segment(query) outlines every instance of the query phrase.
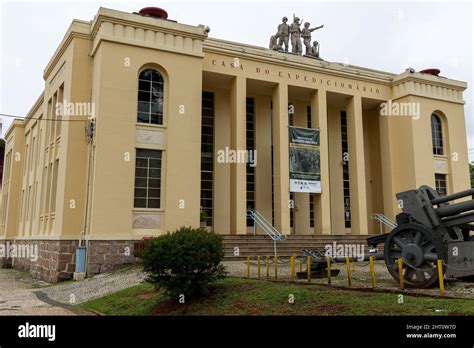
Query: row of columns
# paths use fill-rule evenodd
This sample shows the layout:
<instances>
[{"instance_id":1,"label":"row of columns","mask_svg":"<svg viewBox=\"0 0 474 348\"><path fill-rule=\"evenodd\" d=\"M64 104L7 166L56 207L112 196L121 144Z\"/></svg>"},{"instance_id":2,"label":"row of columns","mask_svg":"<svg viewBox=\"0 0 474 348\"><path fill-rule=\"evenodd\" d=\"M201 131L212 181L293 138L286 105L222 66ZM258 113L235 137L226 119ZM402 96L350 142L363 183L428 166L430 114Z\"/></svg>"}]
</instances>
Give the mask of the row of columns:
<instances>
[{"instance_id":1,"label":"row of columns","mask_svg":"<svg viewBox=\"0 0 474 348\"><path fill-rule=\"evenodd\" d=\"M280 83L273 88L272 99L273 108L272 115L272 120L274 191L274 227L279 231L285 234L290 234L289 174L288 113L288 84ZM348 140L351 157L349 161L351 206L352 214L352 234L365 234L368 230L368 220L367 215L363 126L362 117L362 102L360 96L352 96L347 104L348 132ZM331 229L331 198L329 160L341 162L342 158L329 158L327 95L326 90L314 90L311 94L312 125L320 131L321 194L315 194L315 234L339 234ZM232 163L230 169L231 186L230 191L230 227L231 233L240 234L247 234L246 211L246 163ZM236 76L232 82L230 93L230 106L231 110L230 125L230 144L232 149L246 149L246 77ZM257 105L256 114L257 119L259 110ZM256 186L260 181L256 180ZM271 199L270 195L265 199Z\"/></svg>"}]
</instances>

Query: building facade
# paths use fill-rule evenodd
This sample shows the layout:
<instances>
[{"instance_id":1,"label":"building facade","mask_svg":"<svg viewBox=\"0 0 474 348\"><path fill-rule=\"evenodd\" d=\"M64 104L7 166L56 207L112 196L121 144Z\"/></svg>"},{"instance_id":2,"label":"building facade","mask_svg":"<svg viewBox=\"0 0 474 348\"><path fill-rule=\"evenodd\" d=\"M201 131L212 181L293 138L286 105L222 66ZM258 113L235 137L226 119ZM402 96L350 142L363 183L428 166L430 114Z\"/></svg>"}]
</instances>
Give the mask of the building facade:
<instances>
[{"instance_id":1,"label":"building facade","mask_svg":"<svg viewBox=\"0 0 474 348\"><path fill-rule=\"evenodd\" d=\"M6 132L5 165L3 185L0 238L5 242L39 246L39 260L15 259L15 266L29 269L35 276L50 281L71 277L75 267L75 249L86 242L88 249L88 273L95 274L133 260L133 242L146 236L163 234L183 226L199 227L201 220L218 235L245 234L253 231L253 222L247 218L247 208L256 209L283 234L358 235L379 233L379 223L371 219L372 214L382 213L393 219L400 210L394 195L398 192L427 184L447 193L469 188L469 180L463 94L467 83L410 70L395 74L210 38L204 26L190 26L166 20L101 8L92 22L74 20L43 73L46 88L24 120L16 120ZM321 193L289 193L289 173L288 128L290 124L301 127L318 128L320 132ZM226 150L257 150L257 164L222 162L216 152ZM412 106L417 115L404 115L401 110ZM289 104L295 109L289 116Z\"/></svg>"}]
</instances>

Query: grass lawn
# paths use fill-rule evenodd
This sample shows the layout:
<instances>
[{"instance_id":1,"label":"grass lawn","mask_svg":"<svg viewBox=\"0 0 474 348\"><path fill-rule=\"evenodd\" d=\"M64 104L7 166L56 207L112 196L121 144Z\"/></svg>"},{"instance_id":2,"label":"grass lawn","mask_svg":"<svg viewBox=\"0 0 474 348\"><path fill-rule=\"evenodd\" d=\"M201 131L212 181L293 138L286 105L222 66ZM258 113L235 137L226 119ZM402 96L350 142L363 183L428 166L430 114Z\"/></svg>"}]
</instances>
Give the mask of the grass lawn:
<instances>
[{"instance_id":1,"label":"grass lawn","mask_svg":"<svg viewBox=\"0 0 474 348\"><path fill-rule=\"evenodd\" d=\"M166 298L163 293L154 290L151 284L142 284L78 305L83 308L96 310L107 315L474 315L474 300L444 299L421 297L404 296L404 303L400 304L398 294L387 294L341 290L325 287L298 284L280 283L229 277L214 284L210 296L196 300L187 300L184 305ZM290 305L289 300L290 293L294 296L294 303Z\"/></svg>"}]
</instances>

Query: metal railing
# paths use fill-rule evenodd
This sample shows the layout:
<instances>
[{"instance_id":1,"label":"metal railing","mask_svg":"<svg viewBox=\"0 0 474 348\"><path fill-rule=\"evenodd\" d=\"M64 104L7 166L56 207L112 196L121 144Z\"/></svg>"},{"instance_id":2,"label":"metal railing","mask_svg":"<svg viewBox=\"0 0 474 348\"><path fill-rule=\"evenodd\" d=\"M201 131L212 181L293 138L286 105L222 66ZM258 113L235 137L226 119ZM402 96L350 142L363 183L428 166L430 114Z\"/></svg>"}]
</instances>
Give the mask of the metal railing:
<instances>
[{"instance_id":1,"label":"metal railing","mask_svg":"<svg viewBox=\"0 0 474 348\"><path fill-rule=\"evenodd\" d=\"M373 214L372 216L371 214L371 219L379 221L380 225L380 233L382 234L384 233L383 229L383 225L387 226L391 229L393 229L397 227L398 225L393 221L383 214Z\"/></svg>"},{"instance_id":2,"label":"metal railing","mask_svg":"<svg viewBox=\"0 0 474 348\"><path fill-rule=\"evenodd\" d=\"M264 216L254 209L247 209L247 216L253 220L254 224L254 235L256 235L256 231L257 225L273 240L274 244L274 255L277 256L277 249L276 245L277 241L282 242L287 240L287 236L281 233L273 227L273 225L267 220L266 220Z\"/></svg>"}]
</instances>

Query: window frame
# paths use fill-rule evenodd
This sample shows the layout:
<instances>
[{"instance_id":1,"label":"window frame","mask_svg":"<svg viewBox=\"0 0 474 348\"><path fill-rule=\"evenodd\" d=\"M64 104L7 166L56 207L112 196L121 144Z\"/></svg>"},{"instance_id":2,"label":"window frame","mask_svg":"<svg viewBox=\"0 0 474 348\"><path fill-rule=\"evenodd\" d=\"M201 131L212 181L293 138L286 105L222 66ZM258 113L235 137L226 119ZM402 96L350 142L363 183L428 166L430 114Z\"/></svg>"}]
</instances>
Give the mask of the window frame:
<instances>
[{"instance_id":1,"label":"window frame","mask_svg":"<svg viewBox=\"0 0 474 348\"><path fill-rule=\"evenodd\" d=\"M435 189L438 193L440 196L444 196L448 194L448 184L447 175L442 173L435 173ZM441 189L444 188L444 192L443 193ZM444 182L444 186L440 184Z\"/></svg>"},{"instance_id":2,"label":"window frame","mask_svg":"<svg viewBox=\"0 0 474 348\"><path fill-rule=\"evenodd\" d=\"M432 113L430 119L431 129L432 151L433 155L442 156L445 154L444 148L444 141L443 122L441 117L435 113Z\"/></svg>"},{"instance_id":3,"label":"window frame","mask_svg":"<svg viewBox=\"0 0 474 348\"><path fill-rule=\"evenodd\" d=\"M135 168L134 183L133 206L134 209L162 209L162 201L163 160L163 150L158 149L136 148L135 151ZM147 152L155 152L160 155L156 157L146 156L139 156L139 150ZM158 187L150 186L150 180L158 180L159 184ZM141 186L137 186L137 180L146 180L145 187ZM158 197L149 195L151 190L155 190L159 191ZM146 176L138 176L138 170L142 170L146 169ZM137 196L137 190L145 190L145 197L141 196ZM151 170L159 170L159 176L151 176ZM145 200L145 206L141 206L137 205L137 200ZM139 166L139 160L146 160L146 166ZM150 165L152 161L158 161L159 167L152 166ZM157 201L158 205L156 206L150 206L150 201Z\"/></svg>"},{"instance_id":4,"label":"window frame","mask_svg":"<svg viewBox=\"0 0 474 348\"><path fill-rule=\"evenodd\" d=\"M152 67L146 67L141 69L138 75L137 82L137 93L136 122L139 124L157 126L164 126L165 110L166 79L164 74L159 69ZM153 110L154 104L153 100L154 94L153 86L159 86L156 91L158 95L157 100L158 110ZM141 76L148 71L153 71L149 80ZM141 108L144 103L148 103L148 111L142 111ZM143 94L149 94L149 100L141 100ZM149 88L146 90L141 87L142 84L149 84ZM155 81L153 79L154 74L158 75L160 78ZM156 122L152 121L156 118Z\"/></svg>"}]
</instances>

